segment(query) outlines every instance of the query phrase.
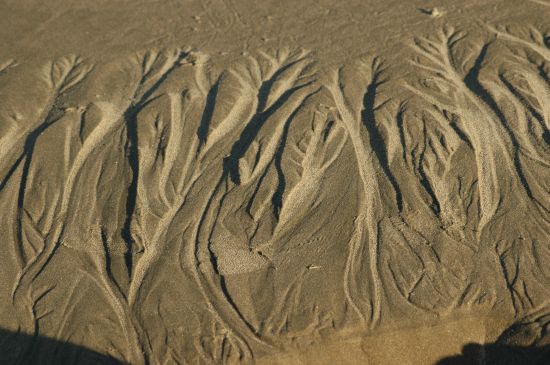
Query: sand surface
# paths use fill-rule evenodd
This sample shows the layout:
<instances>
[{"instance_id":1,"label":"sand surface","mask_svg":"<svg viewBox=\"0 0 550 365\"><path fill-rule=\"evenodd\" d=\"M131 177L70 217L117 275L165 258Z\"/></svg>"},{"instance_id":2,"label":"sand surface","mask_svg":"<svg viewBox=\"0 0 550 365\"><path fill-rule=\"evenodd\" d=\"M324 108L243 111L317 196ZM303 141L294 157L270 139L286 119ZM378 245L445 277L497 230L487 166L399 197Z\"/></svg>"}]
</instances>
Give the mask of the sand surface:
<instances>
[{"instance_id":1,"label":"sand surface","mask_svg":"<svg viewBox=\"0 0 550 365\"><path fill-rule=\"evenodd\" d=\"M0 364L416 364L550 364L550 32L550 0L201 0L50 0L0 0Z\"/></svg>"}]
</instances>

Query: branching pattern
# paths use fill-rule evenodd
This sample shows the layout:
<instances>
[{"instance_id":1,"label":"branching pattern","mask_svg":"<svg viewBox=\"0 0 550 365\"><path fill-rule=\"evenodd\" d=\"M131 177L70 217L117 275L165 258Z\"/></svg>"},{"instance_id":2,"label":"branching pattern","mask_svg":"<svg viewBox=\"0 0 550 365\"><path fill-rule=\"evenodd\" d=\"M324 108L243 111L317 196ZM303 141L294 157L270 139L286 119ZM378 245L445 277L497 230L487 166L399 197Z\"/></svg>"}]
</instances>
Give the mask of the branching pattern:
<instances>
[{"instance_id":1,"label":"branching pattern","mask_svg":"<svg viewBox=\"0 0 550 365\"><path fill-rule=\"evenodd\" d=\"M548 37L533 28L524 36L505 27L488 27L497 38L475 44L466 33L448 28L413 41L415 77L399 87L407 96L392 92L402 81L392 78L389 65L376 56L320 73L311 53L301 50L283 49L246 56L225 70L217 70L207 55L187 49L150 50L117 63L112 80L125 83L109 96L88 91L102 81L112 83L102 67L74 55L47 63L35 83L43 95L34 111L0 110L0 189L1 223L5 237L7 297L21 333L85 343L98 328L111 329L96 349L132 364L251 363L257 357L312 344L330 335L363 333L391 322L394 313L410 308L410 315L446 315L460 309L505 309L523 329L546 326L550 251L547 243L550 230L550 82ZM0 61L0 78L23 68L14 60ZM13 355L21 364L33 359L33 343ZM491 52L495 46L513 45L505 57L496 59ZM98 301L98 315L82 303ZM76 317L86 325L76 331L70 324Z\"/></svg>"}]
</instances>

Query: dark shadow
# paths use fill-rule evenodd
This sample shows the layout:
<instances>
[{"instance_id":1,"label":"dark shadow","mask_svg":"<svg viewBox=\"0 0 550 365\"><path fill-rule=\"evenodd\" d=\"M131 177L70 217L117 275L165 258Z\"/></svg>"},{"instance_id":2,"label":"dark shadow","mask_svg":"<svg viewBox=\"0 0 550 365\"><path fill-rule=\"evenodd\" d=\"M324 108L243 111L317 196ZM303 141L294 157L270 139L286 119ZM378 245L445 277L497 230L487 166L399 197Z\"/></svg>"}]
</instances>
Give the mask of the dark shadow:
<instances>
[{"instance_id":1,"label":"dark shadow","mask_svg":"<svg viewBox=\"0 0 550 365\"><path fill-rule=\"evenodd\" d=\"M367 129L370 144L376 156L384 174L393 188L397 205L398 211L401 212L403 207L402 198L402 193L396 178L390 169L387 148L382 133L376 123L376 111L380 109L389 102L389 99L377 104L378 89L389 80L383 76L386 69L384 65L379 59L375 58L372 63L372 78L363 97L363 108L361 111L361 116L364 127ZM398 119L400 113L404 112L404 110L398 111Z\"/></svg>"},{"instance_id":2,"label":"dark shadow","mask_svg":"<svg viewBox=\"0 0 550 365\"><path fill-rule=\"evenodd\" d=\"M107 355L101 354L85 347L44 337L38 336L28 335L0 329L0 364L5 365L102 365L130 365Z\"/></svg>"},{"instance_id":3,"label":"dark shadow","mask_svg":"<svg viewBox=\"0 0 550 365\"><path fill-rule=\"evenodd\" d=\"M500 344L493 344L481 345L480 344L468 344L463 347L462 354L445 358L437 362L435 365L546 365L550 364L550 346L532 347L525 347Z\"/></svg>"},{"instance_id":4,"label":"dark shadow","mask_svg":"<svg viewBox=\"0 0 550 365\"><path fill-rule=\"evenodd\" d=\"M168 78L179 66L181 62L174 62L174 64L169 68L148 88L143 88L147 83L148 72L143 74L132 99L133 100L123 114L123 119L125 123L126 137L126 144L124 148L129 165L132 172L132 177L127 189L126 212L126 218L123 226L121 230L121 235L126 244L127 248L124 258L128 276L132 275L134 262L132 254L135 246L135 242L131 232L131 226L136 208L137 200L137 185L139 173L139 164L140 158L139 154L138 115L146 106L158 98L159 96L154 96L155 93ZM180 60L188 56L188 53L183 52L178 55Z\"/></svg>"},{"instance_id":5,"label":"dark shadow","mask_svg":"<svg viewBox=\"0 0 550 365\"><path fill-rule=\"evenodd\" d=\"M521 182L529 198L534 199L521 165L519 157L520 145L505 116L498 104L496 98L480 83L479 75L488 53L489 48L493 41L489 41L483 45L472 67L466 74L464 78L464 83L471 92L482 100L488 107L495 114L508 135L514 148L514 165Z\"/></svg>"}]
</instances>

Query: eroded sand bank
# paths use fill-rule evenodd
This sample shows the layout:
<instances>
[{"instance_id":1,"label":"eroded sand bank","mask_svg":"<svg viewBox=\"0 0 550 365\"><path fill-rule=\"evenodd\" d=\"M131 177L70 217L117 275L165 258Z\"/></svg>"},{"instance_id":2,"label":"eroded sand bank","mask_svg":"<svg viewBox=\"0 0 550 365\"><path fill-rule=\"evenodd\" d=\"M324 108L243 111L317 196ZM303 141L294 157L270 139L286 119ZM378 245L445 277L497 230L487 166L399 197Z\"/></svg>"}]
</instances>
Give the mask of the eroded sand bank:
<instances>
[{"instance_id":1,"label":"eroded sand bank","mask_svg":"<svg viewBox=\"0 0 550 365\"><path fill-rule=\"evenodd\" d=\"M9 364L49 363L210 364L362 364L541 363L547 361L550 240L550 51L545 20L550 13L550 3L539 1L300 1L206 1L51 1L7 1L0 5L0 31L4 44L0 56L0 206L1 256L0 319L2 356Z\"/></svg>"}]
</instances>

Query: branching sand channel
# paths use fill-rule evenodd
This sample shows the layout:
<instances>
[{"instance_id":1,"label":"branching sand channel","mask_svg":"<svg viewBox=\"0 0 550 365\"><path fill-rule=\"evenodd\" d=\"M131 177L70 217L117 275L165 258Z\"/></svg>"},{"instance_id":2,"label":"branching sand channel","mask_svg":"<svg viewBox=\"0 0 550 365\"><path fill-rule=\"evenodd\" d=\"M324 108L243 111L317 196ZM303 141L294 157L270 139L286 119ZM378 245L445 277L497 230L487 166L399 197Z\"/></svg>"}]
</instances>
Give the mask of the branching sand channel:
<instances>
[{"instance_id":1,"label":"branching sand channel","mask_svg":"<svg viewBox=\"0 0 550 365\"><path fill-rule=\"evenodd\" d=\"M519 33L502 26L488 26L486 41L449 27L410 40L409 77L399 77L390 63L373 54L330 69L318 67L315 54L299 49L284 48L247 54L222 69L205 53L189 49L151 50L103 65L72 55L49 62L35 78L35 110L19 110L17 105L2 105L0 137L0 195L5 293L0 320L15 332L75 342L130 364L252 363L283 352L290 353L334 339L357 338L389 328L410 317L433 321L465 313L502 318L502 344L532 336L532 343L542 343L549 315L550 249L550 79L548 38L535 28ZM30 363L43 349L31 340L10 355L15 363ZM10 59L0 62L0 78L26 71L25 65ZM64 359L63 349L48 351L49 361Z\"/></svg>"}]
</instances>

